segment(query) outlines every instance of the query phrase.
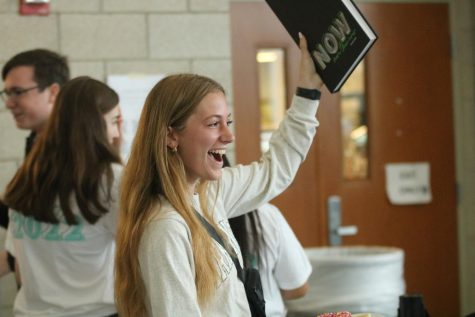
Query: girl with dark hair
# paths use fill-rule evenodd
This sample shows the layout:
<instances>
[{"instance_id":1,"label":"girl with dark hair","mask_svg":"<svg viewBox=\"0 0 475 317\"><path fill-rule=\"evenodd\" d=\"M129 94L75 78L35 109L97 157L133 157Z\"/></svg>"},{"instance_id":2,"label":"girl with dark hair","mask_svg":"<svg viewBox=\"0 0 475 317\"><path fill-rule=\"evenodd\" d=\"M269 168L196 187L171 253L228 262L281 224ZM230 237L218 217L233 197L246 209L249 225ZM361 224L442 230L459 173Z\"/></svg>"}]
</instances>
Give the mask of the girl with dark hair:
<instances>
[{"instance_id":1,"label":"girl with dark hair","mask_svg":"<svg viewBox=\"0 0 475 317\"><path fill-rule=\"evenodd\" d=\"M45 131L38 138L25 161L8 185L3 199L10 208L10 224L8 228L6 246L16 257L23 284L14 303L14 315L19 316L46 316L50 317L69 316L107 316L116 313L113 295L113 263L115 248L116 219L118 207L118 185L122 167L118 149L120 136L120 112L118 95L104 83L88 77L79 77L68 82L59 93Z\"/></svg>"}]
</instances>

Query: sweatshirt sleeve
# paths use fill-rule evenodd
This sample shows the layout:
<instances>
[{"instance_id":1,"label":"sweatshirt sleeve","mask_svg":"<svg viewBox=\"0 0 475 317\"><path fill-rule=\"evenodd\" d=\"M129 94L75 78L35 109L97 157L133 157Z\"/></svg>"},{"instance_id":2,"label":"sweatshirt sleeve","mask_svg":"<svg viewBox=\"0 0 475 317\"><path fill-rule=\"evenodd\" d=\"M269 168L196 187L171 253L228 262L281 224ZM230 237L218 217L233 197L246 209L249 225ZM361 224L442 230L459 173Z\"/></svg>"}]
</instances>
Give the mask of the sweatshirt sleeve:
<instances>
[{"instance_id":1,"label":"sweatshirt sleeve","mask_svg":"<svg viewBox=\"0 0 475 317\"><path fill-rule=\"evenodd\" d=\"M190 234L185 224L175 218L165 218L150 223L141 240L139 252L140 267L147 292L146 304L147 302L150 317L185 316L201 316L196 291L194 265Z\"/></svg>"},{"instance_id":2,"label":"sweatshirt sleeve","mask_svg":"<svg viewBox=\"0 0 475 317\"><path fill-rule=\"evenodd\" d=\"M234 217L254 209L267 202L278 195L290 185L300 165L305 158L315 136L318 123L316 116L319 101L294 96L292 105L288 110L284 119L271 137L269 150L259 160L248 165L241 165L223 170L220 192L228 218Z\"/></svg>"}]
</instances>

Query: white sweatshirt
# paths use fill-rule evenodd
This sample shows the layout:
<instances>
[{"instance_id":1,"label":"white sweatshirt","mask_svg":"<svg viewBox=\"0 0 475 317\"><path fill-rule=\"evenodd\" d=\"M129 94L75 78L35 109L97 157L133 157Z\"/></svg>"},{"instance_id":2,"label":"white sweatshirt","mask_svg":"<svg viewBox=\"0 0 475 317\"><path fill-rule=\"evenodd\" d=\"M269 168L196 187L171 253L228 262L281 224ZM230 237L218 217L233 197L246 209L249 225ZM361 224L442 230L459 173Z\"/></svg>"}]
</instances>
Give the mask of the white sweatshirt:
<instances>
[{"instance_id":1,"label":"white sweatshirt","mask_svg":"<svg viewBox=\"0 0 475 317\"><path fill-rule=\"evenodd\" d=\"M214 297L206 307L199 307L195 285L195 271L190 230L181 216L162 198L163 204L154 219L147 227L142 237L139 249L139 261L147 292L146 302L149 316L157 317L178 316L235 317L250 316L250 313L243 284L237 277L236 269L228 253L215 241L219 256L218 260L221 281L216 290ZM286 189L293 179L299 166L304 159L312 143L319 122L315 118L319 102L295 96L293 102L279 128L273 135L270 141L270 148L258 162L224 169L220 181L210 183L209 204L212 208L214 219L226 235L237 254L242 266L242 258L238 244L233 235L227 219L257 208L270 200ZM200 212L198 195L195 195L192 200L195 208Z\"/></svg>"}]
</instances>

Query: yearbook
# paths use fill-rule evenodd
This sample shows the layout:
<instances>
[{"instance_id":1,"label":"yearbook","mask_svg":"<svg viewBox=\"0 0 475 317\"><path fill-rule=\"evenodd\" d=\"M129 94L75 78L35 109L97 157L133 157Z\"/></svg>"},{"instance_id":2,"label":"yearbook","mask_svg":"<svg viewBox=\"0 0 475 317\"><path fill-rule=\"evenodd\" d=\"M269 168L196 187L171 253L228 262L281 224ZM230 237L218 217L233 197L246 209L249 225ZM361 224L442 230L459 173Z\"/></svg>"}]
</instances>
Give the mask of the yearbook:
<instances>
[{"instance_id":1,"label":"yearbook","mask_svg":"<svg viewBox=\"0 0 475 317\"><path fill-rule=\"evenodd\" d=\"M377 35L356 6L352 0L265 0L298 46L299 41L298 32L302 33L307 39L308 47L316 68L326 87L333 93L339 91L342 86L355 68L367 53L377 39Z\"/></svg>"}]
</instances>

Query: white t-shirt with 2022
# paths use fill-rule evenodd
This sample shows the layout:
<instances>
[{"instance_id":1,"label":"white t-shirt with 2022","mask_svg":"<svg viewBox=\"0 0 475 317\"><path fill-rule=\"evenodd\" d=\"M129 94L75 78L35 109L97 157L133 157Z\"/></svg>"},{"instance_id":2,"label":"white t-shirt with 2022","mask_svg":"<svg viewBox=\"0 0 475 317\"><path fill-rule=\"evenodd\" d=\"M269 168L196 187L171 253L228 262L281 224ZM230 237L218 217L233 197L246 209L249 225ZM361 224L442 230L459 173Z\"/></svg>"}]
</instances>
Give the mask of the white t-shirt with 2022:
<instances>
[{"instance_id":1,"label":"white t-shirt with 2022","mask_svg":"<svg viewBox=\"0 0 475 317\"><path fill-rule=\"evenodd\" d=\"M114 278L115 239L118 211L118 195L122 166L118 164L112 164L114 179L110 192L110 200L106 200L105 195L101 199L109 211L94 224L88 223L82 216L77 206L74 202L71 207L78 220L78 225L69 225L63 222L56 224L41 222L13 210L9 211L10 221L7 233L6 247L16 258L20 270L22 285L15 299L14 306L14 317L101 317L110 315L117 312L114 301ZM58 206L56 210L58 217L62 214ZM107 190L102 188L104 195Z\"/></svg>"}]
</instances>

